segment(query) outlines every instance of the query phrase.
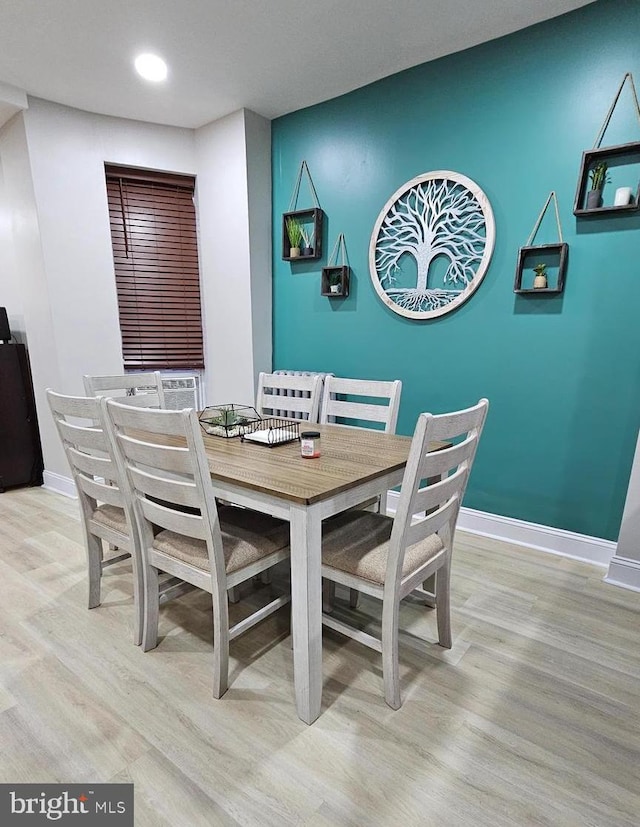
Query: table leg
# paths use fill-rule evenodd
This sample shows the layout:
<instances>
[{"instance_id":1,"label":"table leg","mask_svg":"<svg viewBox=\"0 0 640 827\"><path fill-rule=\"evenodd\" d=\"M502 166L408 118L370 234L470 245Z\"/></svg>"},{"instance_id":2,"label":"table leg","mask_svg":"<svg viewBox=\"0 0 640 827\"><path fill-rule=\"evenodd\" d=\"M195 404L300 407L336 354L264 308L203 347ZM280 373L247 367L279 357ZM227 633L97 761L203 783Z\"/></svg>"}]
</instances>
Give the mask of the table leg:
<instances>
[{"instance_id":1,"label":"table leg","mask_svg":"<svg viewBox=\"0 0 640 827\"><path fill-rule=\"evenodd\" d=\"M321 521L318 508L293 505L291 509L290 529L291 533L291 564L294 677L297 713L302 720L310 725L320 714L322 688L322 596L321 573Z\"/></svg>"}]
</instances>

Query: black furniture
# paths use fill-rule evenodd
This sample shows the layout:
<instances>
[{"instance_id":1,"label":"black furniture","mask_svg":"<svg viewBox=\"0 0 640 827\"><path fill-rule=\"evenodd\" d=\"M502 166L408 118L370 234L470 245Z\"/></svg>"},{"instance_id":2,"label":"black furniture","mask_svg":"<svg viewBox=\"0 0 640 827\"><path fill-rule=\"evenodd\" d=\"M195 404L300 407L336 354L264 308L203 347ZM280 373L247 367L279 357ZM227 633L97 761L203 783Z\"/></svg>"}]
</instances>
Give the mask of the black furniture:
<instances>
[{"instance_id":1,"label":"black furniture","mask_svg":"<svg viewBox=\"0 0 640 827\"><path fill-rule=\"evenodd\" d=\"M0 492L11 487L23 485L42 485L43 462L30 369L25 346L21 344L0 344Z\"/></svg>"}]
</instances>

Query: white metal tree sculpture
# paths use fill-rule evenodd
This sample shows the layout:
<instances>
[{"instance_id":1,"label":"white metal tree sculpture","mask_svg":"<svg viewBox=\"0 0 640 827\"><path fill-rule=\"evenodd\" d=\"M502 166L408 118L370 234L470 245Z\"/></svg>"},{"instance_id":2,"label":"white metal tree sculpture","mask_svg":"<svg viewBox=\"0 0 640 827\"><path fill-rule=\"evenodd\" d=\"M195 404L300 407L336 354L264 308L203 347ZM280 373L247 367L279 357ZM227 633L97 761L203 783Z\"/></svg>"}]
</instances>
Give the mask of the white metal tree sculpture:
<instances>
[{"instance_id":1,"label":"white metal tree sculpture","mask_svg":"<svg viewBox=\"0 0 640 827\"><path fill-rule=\"evenodd\" d=\"M369 260L372 281L378 295L392 310L406 317L423 319L443 315L466 301L479 286L491 259L495 238L495 225L491 207L485 194L472 180L458 173L447 171L434 171L419 176L404 184L386 203L377 220L371 237ZM416 285L407 287L398 283L407 256L413 258L417 272ZM429 278L433 263L440 258L445 258L446 270L440 284L430 286Z\"/></svg>"}]
</instances>

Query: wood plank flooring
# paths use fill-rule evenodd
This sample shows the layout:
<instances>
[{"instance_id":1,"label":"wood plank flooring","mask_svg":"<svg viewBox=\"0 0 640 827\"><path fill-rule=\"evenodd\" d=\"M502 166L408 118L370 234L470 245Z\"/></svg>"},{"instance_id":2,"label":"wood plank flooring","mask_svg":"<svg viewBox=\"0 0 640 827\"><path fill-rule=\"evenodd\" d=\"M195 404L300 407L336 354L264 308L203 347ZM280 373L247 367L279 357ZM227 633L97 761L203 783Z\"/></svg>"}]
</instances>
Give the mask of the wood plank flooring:
<instances>
[{"instance_id":1,"label":"wood plank flooring","mask_svg":"<svg viewBox=\"0 0 640 827\"><path fill-rule=\"evenodd\" d=\"M380 656L371 650L326 631L323 646L323 705L321 717L309 728L296 718L286 608L231 645L229 692L218 702L211 697L211 619L209 595L194 591L161 609L159 648L146 654L132 644L132 588L129 565L123 562L104 573L102 607L86 610L85 560L75 502L38 488L0 494L0 782L135 782L136 825L190 827L202 825L304 825L308 827L379 825L630 827L640 824L640 595L602 583L604 569L461 533L457 537L452 576L453 649L445 652L436 645L435 613L407 600L402 612L401 677L404 706L395 713L384 704ZM377 629L375 601L363 597L354 617L369 631ZM246 587L245 601L266 601L268 587ZM230 608L237 618L244 611L242 602Z\"/></svg>"}]
</instances>

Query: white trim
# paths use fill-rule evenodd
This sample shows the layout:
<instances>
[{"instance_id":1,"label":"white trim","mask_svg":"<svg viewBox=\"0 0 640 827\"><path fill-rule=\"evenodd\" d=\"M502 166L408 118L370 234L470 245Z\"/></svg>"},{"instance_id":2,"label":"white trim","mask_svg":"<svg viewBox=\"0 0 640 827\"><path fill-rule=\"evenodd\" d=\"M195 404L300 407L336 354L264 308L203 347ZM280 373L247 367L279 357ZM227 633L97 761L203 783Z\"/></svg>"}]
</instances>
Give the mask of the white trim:
<instances>
[{"instance_id":1,"label":"white trim","mask_svg":"<svg viewBox=\"0 0 640 827\"><path fill-rule=\"evenodd\" d=\"M640 591L640 561L614 556L616 543L606 540L565 530L483 512L462 507L458 523L458 530L507 542L542 551L610 568L604 582L634 590ZM56 473L44 470L44 488L74 498L78 496L72 479ZM398 491L388 491L388 513L394 514L399 496Z\"/></svg>"},{"instance_id":2,"label":"white trim","mask_svg":"<svg viewBox=\"0 0 640 827\"><path fill-rule=\"evenodd\" d=\"M634 591L640 592L640 561L615 555L610 561L609 570L604 579L605 582Z\"/></svg>"},{"instance_id":3,"label":"white trim","mask_svg":"<svg viewBox=\"0 0 640 827\"><path fill-rule=\"evenodd\" d=\"M68 497L76 499L77 495L76 487L73 479L56 473L45 470L43 474L43 487L48 490L61 494Z\"/></svg>"},{"instance_id":4,"label":"white trim","mask_svg":"<svg viewBox=\"0 0 640 827\"><path fill-rule=\"evenodd\" d=\"M496 539L537 550L603 566L608 566L616 550L616 544L612 541L580 534L565 530L492 514L462 507L458 522L458 530ZM399 492L389 490L388 499L388 511L393 514L399 497Z\"/></svg>"}]
</instances>

